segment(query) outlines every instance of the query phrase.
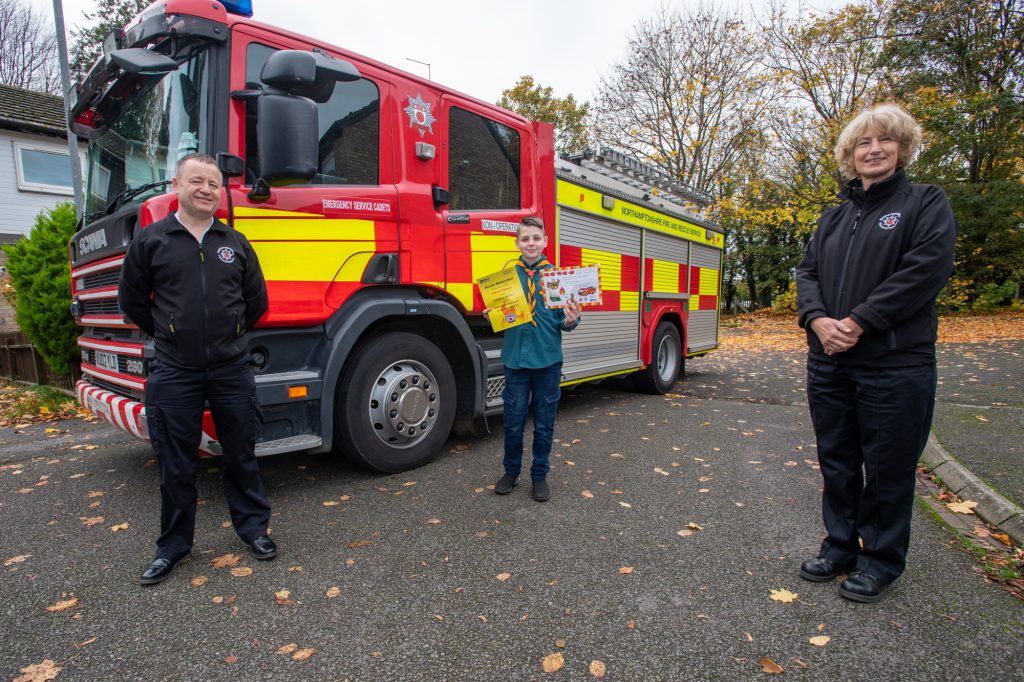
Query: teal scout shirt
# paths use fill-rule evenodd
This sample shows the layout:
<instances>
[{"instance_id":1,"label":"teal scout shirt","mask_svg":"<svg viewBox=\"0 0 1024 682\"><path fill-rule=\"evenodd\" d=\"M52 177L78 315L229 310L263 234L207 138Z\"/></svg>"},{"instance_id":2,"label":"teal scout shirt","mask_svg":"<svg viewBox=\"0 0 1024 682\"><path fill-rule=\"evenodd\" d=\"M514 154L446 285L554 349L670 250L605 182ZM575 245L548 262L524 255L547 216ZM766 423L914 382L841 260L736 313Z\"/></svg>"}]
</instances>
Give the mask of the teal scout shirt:
<instances>
[{"instance_id":1,"label":"teal scout shirt","mask_svg":"<svg viewBox=\"0 0 1024 682\"><path fill-rule=\"evenodd\" d=\"M579 318L569 327L564 327L565 316L562 308L547 308L541 293L540 272L538 268L533 274L535 289L538 293L534 319L537 324L525 323L505 330L501 359L505 366L514 369L537 369L544 368L563 361L561 335L562 331L571 331L579 325ZM527 292L527 272L522 268L516 268L523 290ZM550 263L540 269L554 268ZM529 267L521 257L520 262Z\"/></svg>"}]
</instances>

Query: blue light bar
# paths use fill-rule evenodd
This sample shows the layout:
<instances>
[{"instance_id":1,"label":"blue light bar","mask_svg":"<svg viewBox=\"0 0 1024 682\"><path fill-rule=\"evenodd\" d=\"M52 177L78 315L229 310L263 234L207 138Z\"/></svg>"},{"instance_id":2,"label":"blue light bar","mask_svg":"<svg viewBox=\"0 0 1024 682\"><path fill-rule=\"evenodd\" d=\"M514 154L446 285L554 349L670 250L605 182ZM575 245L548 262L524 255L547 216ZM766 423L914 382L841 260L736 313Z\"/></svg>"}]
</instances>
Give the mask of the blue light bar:
<instances>
[{"instance_id":1,"label":"blue light bar","mask_svg":"<svg viewBox=\"0 0 1024 682\"><path fill-rule=\"evenodd\" d=\"M253 14L253 0L221 0L226 12L246 17L251 17Z\"/></svg>"}]
</instances>

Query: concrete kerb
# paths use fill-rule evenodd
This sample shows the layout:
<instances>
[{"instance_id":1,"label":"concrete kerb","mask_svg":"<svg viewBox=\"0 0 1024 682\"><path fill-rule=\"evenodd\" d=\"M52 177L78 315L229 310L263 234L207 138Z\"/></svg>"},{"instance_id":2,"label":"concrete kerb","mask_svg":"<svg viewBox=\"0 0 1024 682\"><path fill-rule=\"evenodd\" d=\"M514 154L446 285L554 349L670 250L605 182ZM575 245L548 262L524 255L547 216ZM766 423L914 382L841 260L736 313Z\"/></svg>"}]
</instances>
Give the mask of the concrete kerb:
<instances>
[{"instance_id":1,"label":"concrete kerb","mask_svg":"<svg viewBox=\"0 0 1024 682\"><path fill-rule=\"evenodd\" d=\"M1024 544L1024 510L1002 496L966 468L941 446L932 432L929 437L922 459L931 472L940 478L944 485L962 499L977 501L978 505L973 509L979 517L1006 534L1018 544Z\"/></svg>"}]
</instances>

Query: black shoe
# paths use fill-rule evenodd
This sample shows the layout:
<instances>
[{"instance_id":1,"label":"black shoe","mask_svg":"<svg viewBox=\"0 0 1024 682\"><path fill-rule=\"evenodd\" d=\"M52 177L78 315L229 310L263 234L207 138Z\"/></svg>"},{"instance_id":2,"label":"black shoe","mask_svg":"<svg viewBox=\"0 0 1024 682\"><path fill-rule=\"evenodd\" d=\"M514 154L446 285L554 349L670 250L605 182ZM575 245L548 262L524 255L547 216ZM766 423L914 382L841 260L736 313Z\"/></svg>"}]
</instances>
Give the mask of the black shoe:
<instances>
[{"instance_id":1,"label":"black shoe","mask_svg":"<svg viewBox=\"0 0 1024 682\"><path fill-rule=\"evenodd\" d=\"M839 565L828 559L823 557L818 557L803 562L800 571L800 576L807 580L815 582L825 582L831 580L853 568L854 563Z\"/></svg>"},{"instance_id":2,"label":"black shoe","mask_svg":"<svg viewBox=\"0 0 1024 682\"><path fill-rule=\"evenodd\" d=\"M175 567L182 559L169 559L157 556L143 572L140 578L140 585L151 585L159 583L169 578Z\"/></svg>"},{"instance_id":3,"label":"black shoe","mask_svg":"<svg viewBox=\"0 0 1024 682\"><path fill-rule=\"evenodd\" d=\"M506 495L512 492L513 488L518 484L518 477L506 473L494 484L494 492L499 495Z\"/></svg>"},{"instance_id":4,"label":"black shoe","mask_svg":"<svg viewBox=\"0 0 1024 682\"><path fill-rule=\"evenodd\" d=\"M535 501L540 502L544 502L548 500L550 496L550 489L548 483L543 479L533 480L532 487L532 496Z\"/></svg>"},{"instance_id":5,"label":"black shoe","mask_svg":"<svg viewBox=\"0 0 1024 682\"><path fill-rule=\"evenodd\" d=\"M872 603L879 600L891 583L884 583L866 571L854 570L840 585L838 589L839 594L849 600L866 603Z\"/></svg>"},{"instance_id":6,"label":"black shoe","mask_svg":"<svg viewBox=\"0 0 1024 682\"><path fill-rule=\"evenodd\" d=\"M277 548L275 542L268 536L264 535L255 539L249 543L252 554L259 560L267 560L272 559L277 556Z\"/></svg>"}]
</instances>

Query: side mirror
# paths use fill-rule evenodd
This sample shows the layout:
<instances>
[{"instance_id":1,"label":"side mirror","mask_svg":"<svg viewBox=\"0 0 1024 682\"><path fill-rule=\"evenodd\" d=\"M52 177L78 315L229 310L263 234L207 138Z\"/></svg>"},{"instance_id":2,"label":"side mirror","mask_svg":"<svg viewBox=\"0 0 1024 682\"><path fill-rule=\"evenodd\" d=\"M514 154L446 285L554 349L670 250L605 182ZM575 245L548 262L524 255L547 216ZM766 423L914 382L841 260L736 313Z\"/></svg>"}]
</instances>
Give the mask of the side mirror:
<instances>
[{"instance_id":1,"label":"side mirror","mask_svg":"<svg viewBox=\"0 0 1024 682\"><path fill-rule=\"evenodd\" d=\"M141 48L126 48L109 52L109 57L114 64L129 74L150 75L158 75L175 71L178 67L177 61L160 53Z\"/></svg>"},{"instance_id":2,"label":"side mirror","mask_svg":"<svg viewBox=\"0 0 1024 682\"><path fill-rule=\"evenodd\" d=\"M227 177L235 177L245 175L245 163L243 159L235 155L223 152L217 152L216 157L217 165L222 174Z\"/></svg>"},{"instance_id":3,"label":"side mirror","mask_svg":"<svg viewBox=\"0 0 1024 682\"><path fill-rule=\"evenodd\" d=\"M308 98L270 93L262 93L257 100L257 140L260 178L272 187L307 182L316 175L318 168L319 127L316 104Z\"/></svg>"},{"instance_id":4,"label":"side mirror","mask_svg":"<svg viewBox=\"0 0 1024 682\"><path fill-rule=\"evenodd\" d=\"M321 52L311 52L296 50L284 50L273 53L268 59L261 72L261 80L266 86L294 95L307 97L318 103L326 103L333 93L335 83L359 80L361 76L359 72L351 63L331 57Z\"/></svg>"}]
</instances>

